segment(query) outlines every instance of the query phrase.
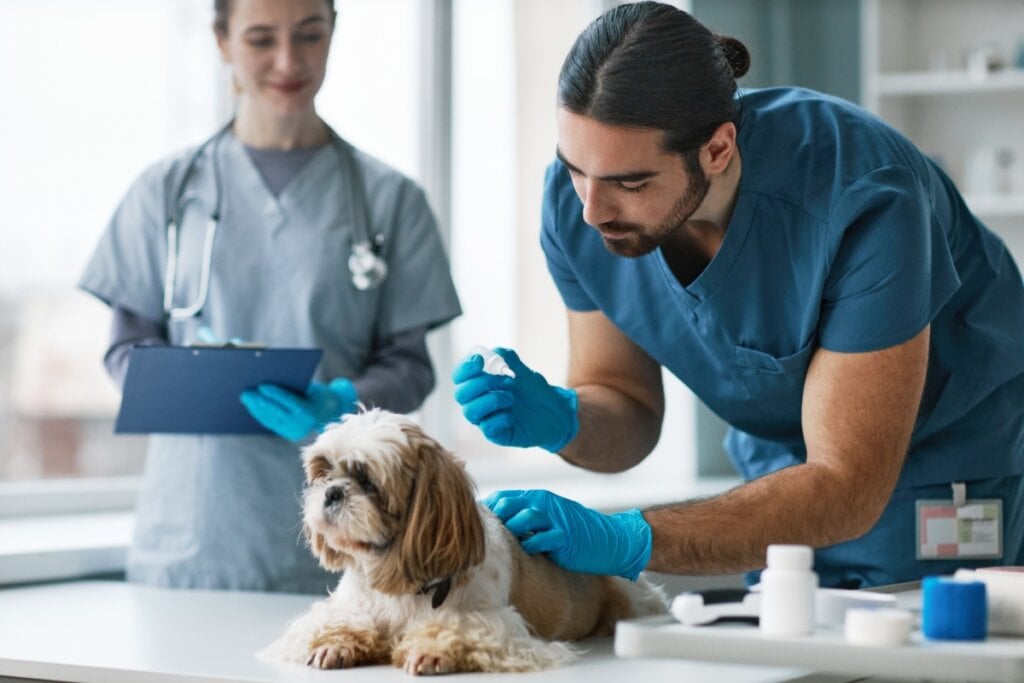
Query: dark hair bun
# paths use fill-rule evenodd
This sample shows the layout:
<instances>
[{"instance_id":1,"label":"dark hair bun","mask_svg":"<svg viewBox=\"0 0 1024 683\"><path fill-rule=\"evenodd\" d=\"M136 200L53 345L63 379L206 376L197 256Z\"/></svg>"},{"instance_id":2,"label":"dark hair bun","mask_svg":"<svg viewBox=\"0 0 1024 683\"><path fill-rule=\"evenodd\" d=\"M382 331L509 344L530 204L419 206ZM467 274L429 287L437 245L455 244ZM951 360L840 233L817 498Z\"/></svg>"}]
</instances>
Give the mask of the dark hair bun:
<instances>
[{"instance_id":1,"label":"dark hair bun","mask_svg":"<svg viewBox=\"0 0 1024 683\"><path fill-rule=\"evenodd\" d=\"M737 39L727 36L717 35L716 39L720 47L721 47L733 73L734 78L738 79L748 72L750 65L750 55L745 45Z\"/></svg>"}]
</instances>

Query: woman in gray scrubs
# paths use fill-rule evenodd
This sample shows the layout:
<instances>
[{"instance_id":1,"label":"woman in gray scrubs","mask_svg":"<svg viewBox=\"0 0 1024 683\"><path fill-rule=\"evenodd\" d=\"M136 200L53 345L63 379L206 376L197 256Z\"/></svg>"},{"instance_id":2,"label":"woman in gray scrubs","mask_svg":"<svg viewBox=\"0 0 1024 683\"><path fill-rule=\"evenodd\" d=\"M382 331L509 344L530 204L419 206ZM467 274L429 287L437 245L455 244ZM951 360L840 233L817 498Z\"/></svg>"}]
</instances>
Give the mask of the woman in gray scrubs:
<instances>
[{"instance_id":1,"label":"woman in gray scrubs","mask_svg":"<svg viewBox=\"0 0 1024 683\"><path fill-rule=\"evenodd\" d=\"M143 173L124 197L79 284L114 310L112 342L104 360L113 378L122 382L133 344L186 344L197 340L203 327L222 339L237 337L281 347L318 347L324 350L317 378L305 396L270 385L239 398L268 431L266 436L152 435L127 571L129 580L168 586L322 593L337 580L319 568L302 541L299 500L303 480L298 449L329 422L361 403L402 412L416 410L433 386L434 376L424 339L427 331L460 315L459 305L435 222L423 193L411 180L342 141L317 115L313 101L323 81L335 19L333 0L216 0L214 31L224 60L231 66L238 96L235 119L204 145L158 162ZM349 267L357 244L369 238L372 249L353 261L371 261L369 271ZM211 258L203 259L204 242L213 218L217 224ZM176 250L169 250L168 227L171 217L178 229ZM167 276L167 254L177 252L173 278ZM377 256L382 258L388 273L382 280Z\"/></svg>"}]
</instances>

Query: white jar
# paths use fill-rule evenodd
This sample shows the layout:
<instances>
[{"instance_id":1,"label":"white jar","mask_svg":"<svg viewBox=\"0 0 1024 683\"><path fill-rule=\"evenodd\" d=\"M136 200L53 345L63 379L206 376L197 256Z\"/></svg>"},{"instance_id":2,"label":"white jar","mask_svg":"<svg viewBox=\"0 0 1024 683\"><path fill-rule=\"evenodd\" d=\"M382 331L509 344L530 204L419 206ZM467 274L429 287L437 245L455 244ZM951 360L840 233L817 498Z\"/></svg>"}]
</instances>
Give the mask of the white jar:
<instances>
[{"instance_id":1,"label":"white jar","mask_svg":"<svg viewBox=\"0 0 1024 683\"><path fill-rule=\"evenodd\" d=\"M761 574L760 584L761 602L759 622L761 632L766 635L783 637L808 635L813 632L815 620L815 596L818 586L818 575L812 570L813 552L809 546L795 545L769 545L767 552L767 567Z\"/></svg>"}]
</instances>

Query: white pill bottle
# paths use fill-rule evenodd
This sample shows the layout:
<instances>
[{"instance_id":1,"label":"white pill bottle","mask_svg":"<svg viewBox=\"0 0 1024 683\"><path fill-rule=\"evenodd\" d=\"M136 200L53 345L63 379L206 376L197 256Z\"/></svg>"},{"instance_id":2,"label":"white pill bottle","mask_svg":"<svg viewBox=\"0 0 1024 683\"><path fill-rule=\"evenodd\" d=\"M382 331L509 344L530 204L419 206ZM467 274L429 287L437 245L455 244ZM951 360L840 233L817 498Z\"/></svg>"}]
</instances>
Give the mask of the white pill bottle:
<instances>
[{"instance_id":1,"label":"white pill bottle","mask_svg":"<svg viewBox=\"0 0 1024 683\"><path fill-rule=\"evenodd\" d=\"M760 584L761 604L759 622L761 632L767 636L780 637L804 636L812 633L815 625L815 596L818 586L818 575L812 570L813 552L809 546L797 545L770 545L767 550L767 568L761 572Z\"/></svg>"}]
</instances>

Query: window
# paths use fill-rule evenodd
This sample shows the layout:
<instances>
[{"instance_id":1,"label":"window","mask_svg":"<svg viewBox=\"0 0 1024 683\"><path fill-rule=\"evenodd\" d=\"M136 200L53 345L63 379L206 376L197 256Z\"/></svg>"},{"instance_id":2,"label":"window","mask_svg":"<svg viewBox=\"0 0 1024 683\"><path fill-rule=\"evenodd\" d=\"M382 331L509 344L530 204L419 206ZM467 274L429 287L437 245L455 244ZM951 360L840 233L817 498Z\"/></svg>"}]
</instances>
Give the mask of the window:
<instances>
[{"instance_id":1,"label":"window","mask_svg":"<svg viewBox=\"0 0 1024 683\"><path fill-rule=\"evenodd\" d=\"M139 172L158 159L207 138L231 113L230 78L217 53L211 30L212 0L90 0L81 4L50 0L8 0L0 5L0 41L6 54L2 67L8 94L0 113L0 199L5 209L0 238L0 482L133 476L142 471L145 438L112 435L119 395L100 362L108 341L109 311L74 286L115 207ZM561 60L580 29L603 8L601 2L517 3L512 0L453 1L453 160L450 253L465 314L449 329L445 355L438 360L437 410L454 448L483 486L583 475L545 452L527 453L494 447L464 420L451 399L450 369L473 343L511 346L554 383L565 381L567 349L563 307L546 270L538 242L541 179L554 150L554 86ZM424 183L439 178L423 178L421 71L424 15L435 5L421 0L346 0L338 3L338 24L326 81L317 104L321 115L349 141ZM692 399L670 378L670 416L659 451L637 473L675 482L684 477L691 457Z\"/></svg>"},{"instance_id":2,"label":"window","mask_svg":"<svg viewBox=\"0 0 1024 683\"><path fill-rule=\"evenodd\" d=\"M119 397L100 362L107 341L109 314L104 306L75 290L75 282L114 208L134 177L150 162L209 133L219 119L216 92L224 74L216 68L215 44L209 38L210 13L208 0L96 0L81 4L52 0L8 0L0 5L0 39L6 96L0 114L0 200L6 216L0 224L0 410L0 480L135 474L141 470L143 439L112 436L110 428Z\"/></svg>"}]
</instances>

